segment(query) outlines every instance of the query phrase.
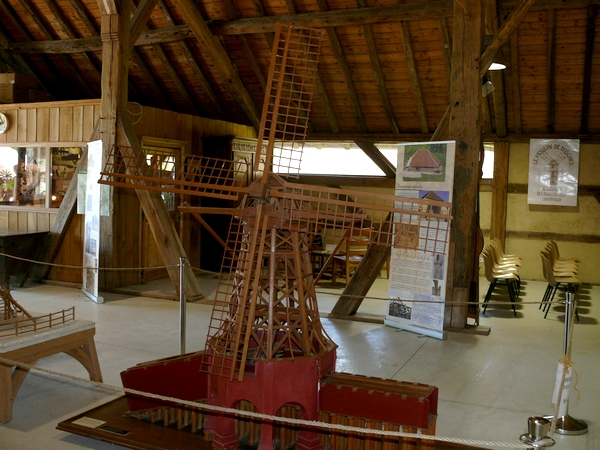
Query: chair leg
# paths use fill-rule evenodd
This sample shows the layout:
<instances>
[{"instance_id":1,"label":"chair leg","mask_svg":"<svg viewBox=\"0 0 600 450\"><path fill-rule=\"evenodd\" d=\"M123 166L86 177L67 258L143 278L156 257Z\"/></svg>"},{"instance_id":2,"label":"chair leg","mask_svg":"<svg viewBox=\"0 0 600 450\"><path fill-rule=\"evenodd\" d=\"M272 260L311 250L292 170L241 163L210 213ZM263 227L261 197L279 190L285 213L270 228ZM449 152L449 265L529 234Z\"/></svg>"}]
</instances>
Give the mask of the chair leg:
<instances>
[{"instance_id":1,"label":"chair leg","mask_svg":"<svg viewBox=\"0 0 600 450\"><path fill-rule=\"evenodd\" d=\"M519 291L517 285L516 287L517 282L513 280L507 280L507 284L509 293L509 297L511 301L512 307L514 314L515 318L517 316L516 309L515 304L516 306L516 297L518 297L518 295Z\"/></svg>"},{"instance_id":2,"label":"chair leg","mask_svg":"<svg viewBox=\"0 0 600 450\"><path fill-rule=\"evenodd\" d=\"M484 302L484 306L482 314L485 315L486 309L492 293L496 285L497 281L495 278L490 284Z\"/></svg>"},{"instance_id":3,"label":"chair leg","mask_svg":"<svg viewBox=\"0 0 600 450\"><path fill-rule=\"evenodd\" d=\"M541 310L543 306L545 310L545 305L548 300L549 297L551 292L552 292L553 288L549 283L544 294L541 302L538 309Z\"/></svg>"},{"instance_id":4,"label":"chair leg","mask_svg":"<svg viewBox=\"0 0 600 450\"><path fill-rule=\"evenodd\" d=\"M547 303L544 307L545 314L544 317L545 319L551 307L551 304L555 295L556 291L558 288L558 283L553 289L552 295Z\"/></svg>"}]
</instances>

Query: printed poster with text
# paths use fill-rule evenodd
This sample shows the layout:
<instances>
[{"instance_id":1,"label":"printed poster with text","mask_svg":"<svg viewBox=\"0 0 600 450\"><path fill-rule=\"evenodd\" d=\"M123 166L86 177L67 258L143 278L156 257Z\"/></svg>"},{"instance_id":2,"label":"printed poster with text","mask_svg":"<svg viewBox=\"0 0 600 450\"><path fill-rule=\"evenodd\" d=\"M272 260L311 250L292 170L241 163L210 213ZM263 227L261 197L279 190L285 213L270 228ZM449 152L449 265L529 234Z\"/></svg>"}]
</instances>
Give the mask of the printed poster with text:
<instances>
[{"instance_id":1,"label":"printed poster with text","mask_svg":"<svg viewBox=\"0 0 600 450\"><path fill-rule=\"evenodd\" d=\"M391 248L391 270L388 296L390 300L385 324L443 339L444 313L448 255L449 225L446 225L445 244L444 248L420 249ZM455 141L401 144L398 148L398 159L395 195L403 197L452 202L452 194L454 173ZM396 206L401 207L401 201Z\"/></svg>"},{"instance_id":2,"label":"printed poster with text","mask_svg":"<svg viewBox=\"0 0 600 450\"><path fill-rule=\"evenodd\" d=\"M530 139L530 146L528 188L528 204L563 206L577 206L578 179L579 167L579 139Z\"/></svg>"}]
</instances>

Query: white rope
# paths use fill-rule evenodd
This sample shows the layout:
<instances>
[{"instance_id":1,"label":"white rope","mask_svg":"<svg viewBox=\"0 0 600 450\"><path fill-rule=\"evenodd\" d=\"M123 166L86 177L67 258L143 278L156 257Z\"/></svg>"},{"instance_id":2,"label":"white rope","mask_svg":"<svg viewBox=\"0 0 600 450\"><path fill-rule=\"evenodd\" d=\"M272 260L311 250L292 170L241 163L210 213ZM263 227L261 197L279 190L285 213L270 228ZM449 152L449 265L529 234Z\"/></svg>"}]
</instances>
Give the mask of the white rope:
<instances>
[{"instance_id":1,"label":"white rope","mask_svg":"<svg viewBox=\"0 0 600 450\"><path fill-rule=\"evenodd\" d=\"M2 256L28 262L34 264L46 265L63 268L86 270L109 271L137 271L151 269L178 269L181 265L157 266L152 266L132 268L109 268L82 266L68 265L44 262L29 259L3 253L0 252L0 256ZM435 304L443 304L448 306L459 305L457 306L474 305L484 306L485 302L457 302L434 300L400 300L405 302ZM347 297L383 301L398 300L394 298L378 297L366 296L347 294L342 294ZM487 305L507 305L506 301L487 301ZM519 301L518 305L535 304L540 304L540 301ZM204 270L192 267L188 262L186 265L195 271L199 271L203 272L212 273ZM315 293L320 294L336 295L333 293L319 290ZM565 303L561 300L556 300L557 303Z\"/></svg>"},{"instance_id":2,"label":"white rope","mask_svg":"<svg viewBox=\"0 0 600 450\"><path fill-rule=\"evenodd\" d=\"M254 412L222 407L160 395L90 380L32 365L0 357L0 363L11 366L18 366L30 370L34 370L51 375L98 386L107 389L131 394L206 410L282 423L364 434L429 440L454 443L475 446L513 448L530 448L531 446L520 442L516 443L498 442L469 439L463 439L416 433L371 429L321 422L275 416Z\"/></svg>"}]
</instances>

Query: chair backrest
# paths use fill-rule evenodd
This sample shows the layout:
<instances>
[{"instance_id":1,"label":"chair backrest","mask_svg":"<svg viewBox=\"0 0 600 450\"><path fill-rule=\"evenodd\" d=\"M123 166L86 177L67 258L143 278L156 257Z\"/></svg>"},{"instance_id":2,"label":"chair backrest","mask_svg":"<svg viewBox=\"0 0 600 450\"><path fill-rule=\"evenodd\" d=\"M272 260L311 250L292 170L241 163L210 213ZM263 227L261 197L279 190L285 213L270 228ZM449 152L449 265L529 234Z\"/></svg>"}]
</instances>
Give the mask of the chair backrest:
<instances>
[{"instance_id":1,"label":"chair backrest","mask_svg":"<svg viewBox=\"0 0 600 450\"><path fill-rule=\"evenodd\" d=\"M581 261L577 258L565 258L561 257L557 243L555 241L551 240L546 244L546 248L549 249L552 256L551 261L553 263L556 261L560 260L567 261L574 263L578 263Z\"/></svg>"},{"instance_id":2,"label":"chair backrest","mask_svg":"<svg viewBox=\"0 0 600 450\"><path fill-rule=\"evenodd\" d=\"M346 246L346 256L364 256L372 239L372 234L374 230L371 228L359 228L357 229L353 229L347 239Z\"/></svg>"},{"instance_id":3,"label":"chair backrest","mask_svg":"<svg viewBox=\"0 0 600 450\"><path fill-rule=\"evenodd\" d=\"M482 252L484 263L484 270L487 281L491 283L494 281L493 270L494 262L490 251L491 247L487 245Z\"/></svg>"},{"instance_id":4,"label":"chair backrest","mask_svg":"<svg viewBox=\"0 0 600 450\"><path fill-rule=\"evenodd\" d=\"M548 277L548 271L549 259L546 255L545 251L543 250L539 252L541 257L542 263L542 267L544 279L548 281L550 284L550 281Z\"/></svg>"}]
</instances>

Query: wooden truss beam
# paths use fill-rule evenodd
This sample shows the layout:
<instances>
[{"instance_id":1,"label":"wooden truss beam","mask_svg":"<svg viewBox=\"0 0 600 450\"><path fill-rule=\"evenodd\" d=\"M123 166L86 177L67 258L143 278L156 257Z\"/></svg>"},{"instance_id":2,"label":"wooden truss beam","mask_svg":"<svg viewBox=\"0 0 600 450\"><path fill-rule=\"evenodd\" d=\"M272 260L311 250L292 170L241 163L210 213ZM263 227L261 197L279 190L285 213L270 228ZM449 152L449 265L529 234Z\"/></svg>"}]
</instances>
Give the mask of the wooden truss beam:
<instances>
[{"instance_id":1,"label":"wooden truss beam","mask_svg":"<svg viewBox=\"0 0 600 450\"><path fill-rule=\"evenodd\" d=\"M437 0L432 2L361 8L338 10L331 10L296 14L292 13L278 16L267 16L206 23L202 20L204 27L214 35L238 35L274 32L277 23L302 25L306 27L327 28L359 24L387 23L402 20L415 20L431 18L451 17L452 1L448 0ZM9 46L10 52L25 53L71 53L85 51L97 51L101 49L101 42L95 37L76 40L46 41L33 41L25 43L16 43ZM142 32L135 45L148 45L154 43L163 43L192 38L194 34L191 23L187 25L181 25Z\"/></svg>"}]
</instances>

